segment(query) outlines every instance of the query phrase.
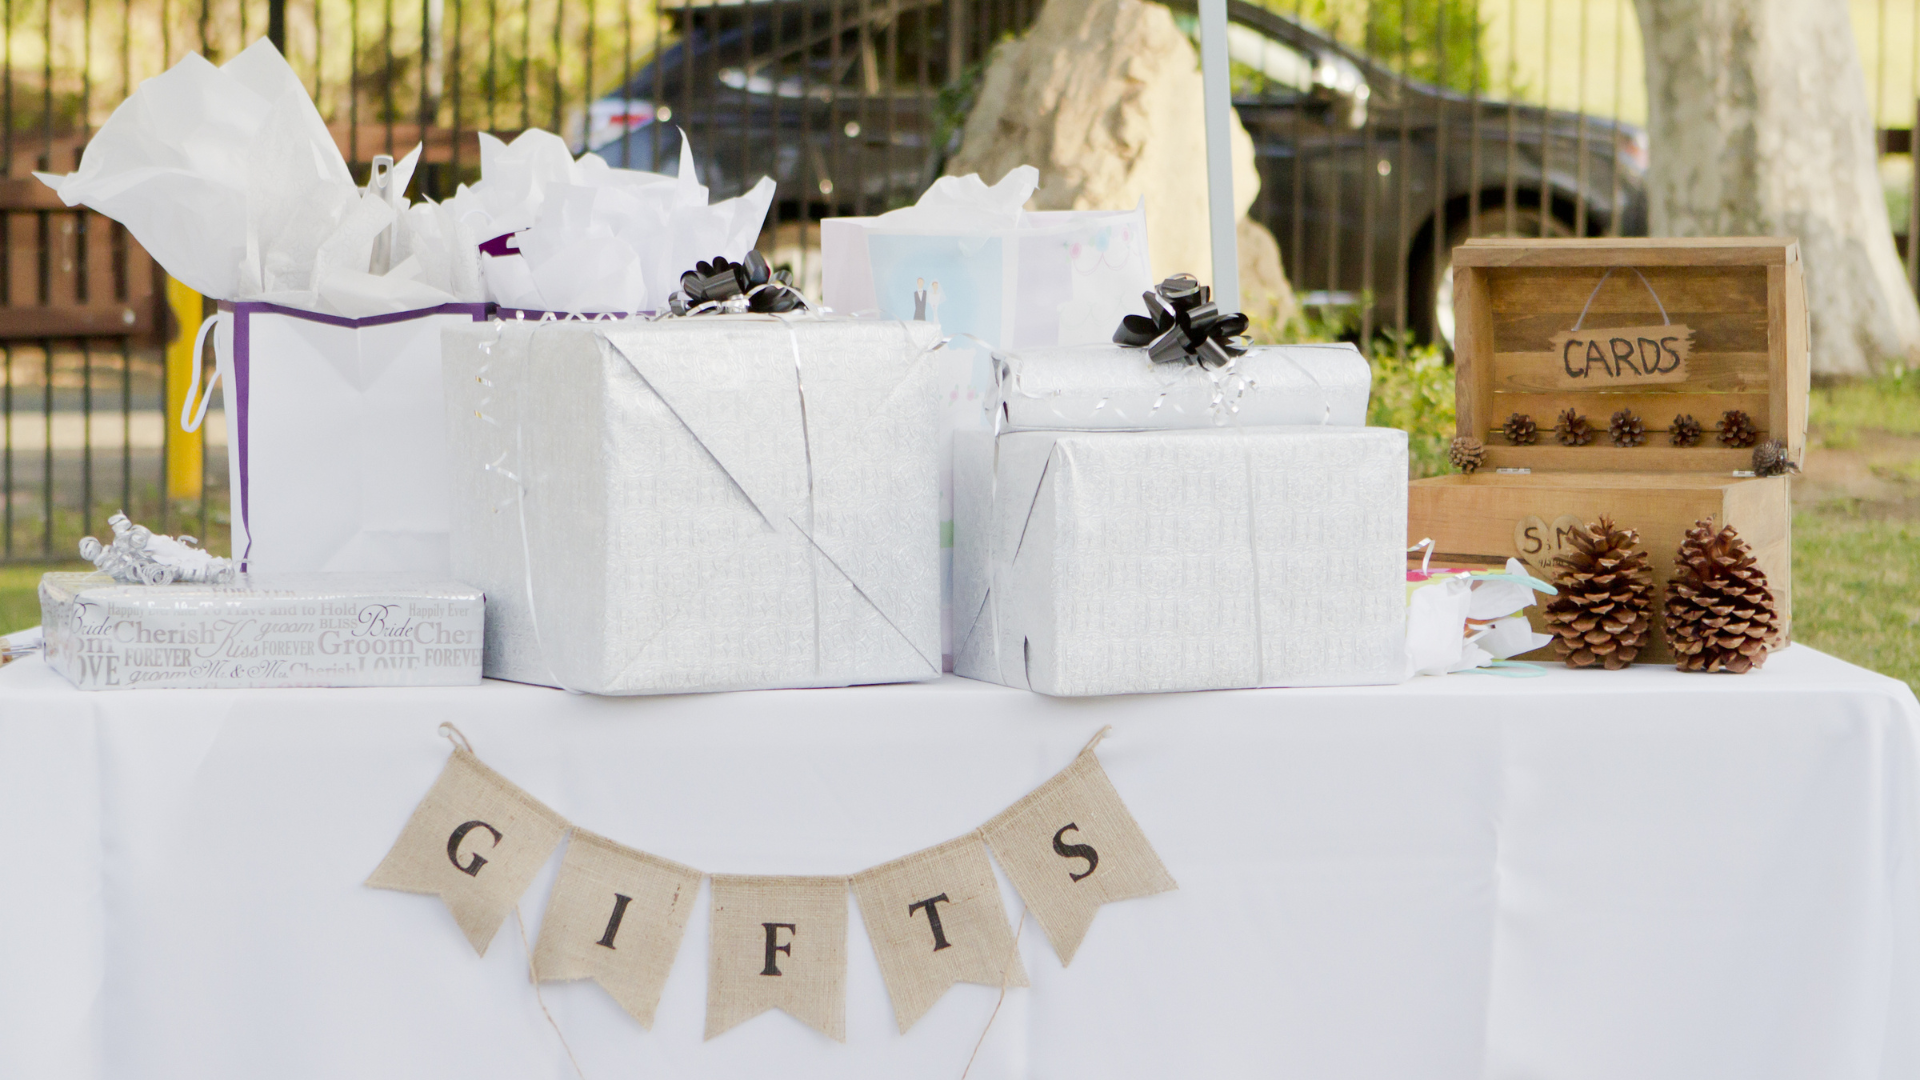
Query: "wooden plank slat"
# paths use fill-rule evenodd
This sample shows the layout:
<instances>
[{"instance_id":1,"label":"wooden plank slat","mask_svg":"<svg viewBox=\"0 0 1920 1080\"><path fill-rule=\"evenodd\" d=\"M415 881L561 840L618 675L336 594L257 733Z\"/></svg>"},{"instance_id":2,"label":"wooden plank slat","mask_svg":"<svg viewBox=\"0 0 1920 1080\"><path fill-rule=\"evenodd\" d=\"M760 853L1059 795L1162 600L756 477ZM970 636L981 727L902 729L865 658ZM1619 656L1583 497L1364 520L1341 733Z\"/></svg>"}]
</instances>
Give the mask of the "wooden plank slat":
<instances>
[{"instance_id":1,"label":"wooden plank slat","mask_svg":"<svg viewBox=\"0 0 1920 1080\"><path fill-rule=\"evenodd\" d=\"M1665 436L1650 433L1668 431L1676 414L1691 414L1704 428L1703 442L1711 446L1714 426L1727 410L1739 409L1756 418L1768 415L1769 397L1764 393L1588 393L1563 391L1549 394L1494 393L1487 433L1481 436L1489 445L1506 443L1498 428L1510 414L1519 413L1532 417L1540 429L1540 446L1553 442L1549 430L1561 412L1572 407L1602 431L1596 442L1606 442L1605 427L1615 410L1629 409L1645 422L1650 446L1667 446Z\"/></svg>"},{"instance_id":2,"label":"wooden plank slat","mask_svg":"<svg viewBox=\"0 0 1920 1080\"><path fill-rule=\"evenodd\" d=\"M0 307L0 340L11 341L42 339L108 338L151 335L156 330L152 303L133 304Z\"/></svg>"},{"instance_id":3,"label":"wooden plank slat","mask_svg":"<svg viewBox=\"0 0 1920 1080\"><path fill-rule=\"evenodd\" d=\"M1593 444L1584 447L1487 445L1482 472L1506 468L1530 468L1538 472L1567 473L1589 473L1611 471L1667 471L1708 474L1731 480L1735 471L1751 469L1752 449L1727 449L1712 444L1710 434L1704 445L1690 448L1674 448L1653 443L1637 448L1618 448L1604 443L1604 433Z\"/></svg>"},{"instance_id":4,"label":"wooden plank slat","mask_svg":"<svg viewBox=\"0 0 1920 1080\"><path fill-rule=\"evenodd\" d=\"M1764 310L1748 312L1692 312L1668 310L1672 323L1684 324L1693 331L1693 353L1768 352L1768 316ZM1551 349L1553 335L1572 329L1579 316L1577 307L1572 311L1492 314L1492 320L1497 352L1533 352ZM1589 314L1582 329L1603 329L1621 326L1662 325L1658 314L1650 310L1636 313Z\"/></svg>"},{"instance_id":5,"label":"wooden plank slat","mask_svg":"<svg viewBox=\"0 0 1920 1080\"><path fill-rule=\"evenodd\" d=\"M1475 238L1455 249L1453 263L1455 267L1682 266L1784 265L1790 248L1797 253L1797 241L1786 238L1625 238L1598 240L1559 240Z\"/></svg>"},{"instance_id":6,"label":"wooden plank slat","mask_svg":"<svg viewBox=\"0 0 1920 1080\"><path fill-rule=\"evenodd\" d=\"M52 189L34 177L15 177L11 178L0 178L0 210L68 210L66 206Z\"/></svg>"},{"instance_id":7,"label":"wooden plank slat","mask_svg":"<svg viewBox=\"0 0 1920 1080\"><path fill-rule=\"evenodd\" d=\"M1586 306L1590 317L1629 312L1658 324L1661 305L1668 312L1766 312L1768 303L1767 270L1761 267L1677 267L1644 269L1645 284L1632 272L1620 270L1600 281L1606 270L1593 267L1565 268L1494 269L1486 271L1491 307L1496 314L1566 312L1575 316Z\"/></svg>"},{"instance_id":8,"label":"wooden plank slat","mask_svg":"<svg viewBox=\"0 0 1920 1080\"><path fill-rule=\"evenodd\" d=\"M1675 384L1652 384L1632 387L1634 393L1668 394L1768 392L1770 384L1767 353L1763 351L1743 352L1696 352L1688 358L1688 382ZM1561 358L1551 352L1503 352L1494 353L1488 382L1493 392L1565 393L1556 373L1560 371Z\"/></svg>"},{"instance_id":9,"label":"wooden plank slat","mask_svg":"<svg viewBox=\"0 0 1920 1080\"><path fill-rule=\"evenodd\" d=\"M1493 382L1494 339L1486 276L1481 270L1469 268L1455 271L1455 294L1461 301L1457 308L1461 315L1456 324L1456 431L1462 435L1486 429L1491 422Z\"/></svg>"}]
</instances>

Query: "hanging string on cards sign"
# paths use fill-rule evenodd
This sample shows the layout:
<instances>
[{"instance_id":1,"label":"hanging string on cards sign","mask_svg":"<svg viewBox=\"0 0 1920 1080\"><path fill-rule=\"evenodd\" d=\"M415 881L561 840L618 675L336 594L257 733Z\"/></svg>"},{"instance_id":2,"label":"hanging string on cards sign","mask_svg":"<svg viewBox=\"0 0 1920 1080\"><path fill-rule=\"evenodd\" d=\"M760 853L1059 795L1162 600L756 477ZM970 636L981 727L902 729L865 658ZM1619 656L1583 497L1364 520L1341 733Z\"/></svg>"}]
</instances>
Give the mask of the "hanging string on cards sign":
<instances>
[{"instance_id":1,"label":"hanging string on cards sign","mask_svg":"<svg viewBox=\"0 0 1920 1080\"><path fill-rule=\"evenodd\" d=\"M712 875L705 1038L711 1039L770 1009L780 1009L838 1041L845 1041L848 891L858 902L901 1033L908 1031L957 982L1002 988L1028 984L987 853L991 849L1064 965L1070 963L1101 905L1178 888L1093 753L1108 729L1102 728L1067 767L972 833L849 876ZM592 978L648 1031L705 873L578 828L480 761L463 735L444 723L454 753L366 885L439 896L476 952L483 954L537 872L563 840L569 841L530 959L536 983Z\"/></svg>"}]
</instances>

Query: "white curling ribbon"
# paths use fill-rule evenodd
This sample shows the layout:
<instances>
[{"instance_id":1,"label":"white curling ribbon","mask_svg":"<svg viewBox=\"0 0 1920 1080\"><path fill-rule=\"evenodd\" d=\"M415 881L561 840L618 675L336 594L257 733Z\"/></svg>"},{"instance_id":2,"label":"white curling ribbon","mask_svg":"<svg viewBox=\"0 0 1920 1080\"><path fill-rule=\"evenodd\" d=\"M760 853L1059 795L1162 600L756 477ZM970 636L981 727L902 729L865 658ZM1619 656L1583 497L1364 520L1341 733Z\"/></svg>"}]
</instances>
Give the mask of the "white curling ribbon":
<instances>
[{"instance_id":1,"label":"white curling ribbon","mask_svg":"<svg viewBox=\"0 0 1920 1080\"><path fill-rule=\"evenodd\" d=\"M183 401L179 425L183 431L191 433L199 430L204 420L220 377L217 364L214 375L207 382L204 395L199 394L203 362L204 348L207 337L217 323L219 316L217 312L206 317L197 331L193 352L189 364L190 382Z\"/></svg>"}]
</instances>

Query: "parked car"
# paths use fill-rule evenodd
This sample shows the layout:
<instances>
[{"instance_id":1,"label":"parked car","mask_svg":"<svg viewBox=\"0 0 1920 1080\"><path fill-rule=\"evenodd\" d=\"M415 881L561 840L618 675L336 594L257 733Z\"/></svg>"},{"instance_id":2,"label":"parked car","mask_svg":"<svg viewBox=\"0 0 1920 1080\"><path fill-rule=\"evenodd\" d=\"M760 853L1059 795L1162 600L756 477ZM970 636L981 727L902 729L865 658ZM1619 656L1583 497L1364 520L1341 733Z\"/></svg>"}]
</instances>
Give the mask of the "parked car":
<instances>
[{"instance_id":1,"label":"parked car","mask_svg":"<svg viewBox=\"0 0 1920 1080\"><path fill-rule=\"evenodd\" d=\"M1373 298L1375 326L1393 328L1402 316L1418 340L1451 339L1451 249L1470 235L1644 235L1646 134L1634 127L1596 116L1488 101L1406 77L1296 20L1238 0L1228 0L1235 106L1254 143L1263 187L1251 213L1277 237L1294 287L1325 303ZM624 88L591 103L587 144L616 165L668 171L678 162L680 126L690 138L700 175L716 198L738 194L763 174L777 179L777 221L880 212L915 200L958 148L964 98L980 67L963 70L952 88L946 6L927 0L853 5L830 0L767 0L676 9L681 39L647 64ZM1195 0L1165 0L1183 25L1193 26Z\"/></svg>"}]
</instances>

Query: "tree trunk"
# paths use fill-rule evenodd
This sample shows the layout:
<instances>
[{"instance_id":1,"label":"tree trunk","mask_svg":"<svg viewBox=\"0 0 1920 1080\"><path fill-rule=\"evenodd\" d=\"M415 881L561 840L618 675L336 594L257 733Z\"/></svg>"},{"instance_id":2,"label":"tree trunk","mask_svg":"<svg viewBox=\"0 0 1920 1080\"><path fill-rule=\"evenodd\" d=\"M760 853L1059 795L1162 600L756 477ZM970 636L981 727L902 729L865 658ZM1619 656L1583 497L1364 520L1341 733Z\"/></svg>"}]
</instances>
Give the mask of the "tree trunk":
<instances>
[{"instance_id":1,"label":"tree trunk","mask_svg":"<svg viewBox=\"0 0 1920 1080\"><path fill-rule=\"evenodd\" d=\"M1125 209L1144 198L1154 275L1188 272L1207 282L1212 267L1206 185L1202 84L1197 53L1164 5L1137 0L1048 0L1028 35L996 47L964 130L962 147L947 165L948 174L978 173L990 183L1022 163L1038 167L1042 181L1029 206L1038 210ZM1281 323L1295 310L1273 239L1245 217L1261 186L1251 139L1236 115L1232 118L1235 212L1240 224L1243 307Z\"/></svg>"},{"instance_id":2,"label":"tree trunk","mask_svg":"<svg viewBox=\"0 0 1920 1080\"><path fill-rule=\"evenodd\" d=\"M1812 327L1812 370L1823 375L1865 374L1885 363L1920 359L1920 313L1895 250L1877 167L1874 128L1847 4L1839 0L1634 0L1646 46L1651 168L1648 186L1651 233L1658 236L1783 235L1798 237L1805 265Z\"/></svg>"}]
</instances>

